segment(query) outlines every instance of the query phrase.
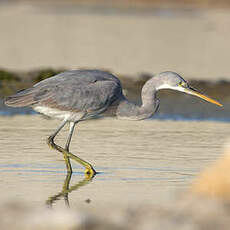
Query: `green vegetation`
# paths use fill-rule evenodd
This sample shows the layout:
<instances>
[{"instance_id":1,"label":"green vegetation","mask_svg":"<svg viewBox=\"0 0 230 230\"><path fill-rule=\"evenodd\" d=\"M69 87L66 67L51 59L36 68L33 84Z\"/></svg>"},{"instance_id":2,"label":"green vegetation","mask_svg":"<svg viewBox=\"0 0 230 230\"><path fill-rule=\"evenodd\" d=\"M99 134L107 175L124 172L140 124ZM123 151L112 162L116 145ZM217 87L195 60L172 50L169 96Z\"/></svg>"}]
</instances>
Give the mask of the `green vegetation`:
<instances>
[{"instance_id":1,"label":"green vegetation","mask_svg":"<svg viewBox=\"0 0 230 230\"><path fill-rule=\"evenodd\" d=\"M34 84L40 81L53 76L65 70L55 70L50 68L46 68L48 69L37 70L26 73L20 72L22 73L16 73L2 69L0 69L0 98L10 95L22 89L24 89L30 87Z\"/></svg>"},{"instance_id":2,"label":"green vegetation","mask_svg":"<svg viewBox=\"0 0 230 230\"><path fill-rule=\"evenodd\" d=\"M34 81L37 82L38 82L42 80L46 79L55 75L59 73L65 71L63 70L56 70L52 69L48 68L50 69L46 69L35 71L34 76L35 74Z\"/></svg>"},{"instance_id":3,"label":"green vegetation","mask_svg":"<svg viewBox=\"0 0 230 230\"><path fill-rule=\"evenodd\" d=\"M17 87L20 83L20 77L16 74L12 72L0 69L0 97L3 97L11 94L15 91Z\"/></svg>"},{"instance_id":4,"label":"green vegetation","mask_svg":"<svg viewBox=\"0 0 230 230\"><path fill-rule=\"evenodd\" d=\"M14 73L3 70L0 69L0 82L4 81L9 82L16 81L20 81L20 78Z\"/></svg>"}]
</instances>

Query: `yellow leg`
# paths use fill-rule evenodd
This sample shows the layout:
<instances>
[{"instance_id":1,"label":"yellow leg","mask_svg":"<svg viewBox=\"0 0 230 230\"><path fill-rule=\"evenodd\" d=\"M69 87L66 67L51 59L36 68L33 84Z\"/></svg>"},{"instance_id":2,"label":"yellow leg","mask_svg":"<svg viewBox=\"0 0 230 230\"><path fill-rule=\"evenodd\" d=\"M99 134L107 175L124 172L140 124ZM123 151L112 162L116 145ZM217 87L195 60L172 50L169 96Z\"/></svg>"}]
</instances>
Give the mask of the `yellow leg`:
<instances>
[{"instance_id":1,"label":"yellow leg","mask_svg":"<svg viewBox=\"0 0 230 230\"><path fill-rule=\"evenodd\" d=\"M68 173L69 172L72 172L71 164L70 163L69 158L70 158L76 161L80 164L85 167L85 174L87 178L92 178L96 173L96 172L93 168L91 164L80 158L54 143L53 138L54 137L50 136L47 141L48 145L52 148L59 151L59 152L63 153L67 168ZM70 169L71 171L69 171Z\"/></svg>"}]
</instances>

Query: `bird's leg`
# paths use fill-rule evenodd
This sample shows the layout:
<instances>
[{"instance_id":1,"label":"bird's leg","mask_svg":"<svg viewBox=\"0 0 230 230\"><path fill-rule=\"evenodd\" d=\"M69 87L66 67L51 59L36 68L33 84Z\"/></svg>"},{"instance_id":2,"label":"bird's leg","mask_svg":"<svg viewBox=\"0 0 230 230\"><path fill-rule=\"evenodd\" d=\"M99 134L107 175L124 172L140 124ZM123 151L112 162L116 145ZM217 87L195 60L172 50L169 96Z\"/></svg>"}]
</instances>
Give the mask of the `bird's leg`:
<instances>
[{"instance_id":1,"label":"bird's leg","mask_svg":"<svg viewBox=\"0 0 230 230\"><path fill-rule=\"evenodd\" d=\"M48 138L47 142L50 147L55 149L58 150L56 147L56 144L54 143L54 139L58 133L63 128L67 122L67 121L64 120L55 132ZM71 164L69 158L66 154L65 152L62 152L64 156L64 158L66 165L67 171L70 173L72 173L72 169Z\"/></svg>"},{"instance_id":2,"label":"bird's leg","mask_svg":"<svg viewBox=\"0 0 230 230\"><path fill-rule=\"evenodd\" d=\"M72 154L72 156L71 158L75 160L84 166L86 169L85 171L86 175L95 175L96 173L97 172L93 169L92 165L91 165L87 162ZM69 159L68 154L71 154L69 151L69 148L72 136L74 129L75 125L79 122L70 122L70 129L69 134L65 147L66 152L68 152L67 155L67 156Z\"/></svg>"},{"instance_id":3,"label":"bird's leg","mask_svg":"<svg viewBox=\"0 0 230 230\"><path fill-rule=\"evenodd\" d=\"M75 125L76 124L78 123L76 122L77 123L71 122L70 123L69 135L65 146L65 150L68 151L69 151L69 148L71 140Z\"/></svg>"},{"instance_id":4,"label":"bird's leg","mask_svg":"<svg viewBox=\"0 0 230 230\"><path fill-rule=\"evenodd\" d=\"M69 133L65 147L65 149L68 153L69 152L69 148L72 136L74 129L76 123L72 122L70 122L70 126ZM64 153L64 157L67 169L68 172L72 172L72 168L71 166L69 157L65 154L67 153Z\"/></svg>"},{"instance_id":5,"label":"bird's leg","mask_svg":"<svg viewBox=\"0 0 230 230\"><path fill-rule=\"evenodd\" d=\"M63 153L64 155L65 160L70 158L76 161L85 167L85 173L87 178L92 178L96 173L97 172L93 169L92 165L80 158L63 148L54 143L54 138L57 134L64 126L67 122L68 121L64 121L55 132L54 134L49 137L47 141L49 146ZM71 129L73 133L74 126L76 124L74 124L70 126L72 127L71 128L69 136L67 140L66 147L64 147L68 149L72 134L71 133ZM67 169L70 173L71 166L69 161L66 161Z\"/></svg>"},{"instance_id":6,"label":"bird's leg","mask_svg":"<svg viewBox=\"0 0 230 230\"><path fill-rule=\"evenodd\" d=\"M53 134L49 136L47 140L47 144L52 148L56 148L55 147L54 139L56 136L65 125L67 122L65 119L58 128Z\"/></svg>"},{"instance_id":7,"label":"bird's leg","mask_svg":"<svg viewBox=\"0 0 230 230\"><path fill-rule=\"evenodd\" d=\"M54 143L53 142L54 146L52 147L61 152L63 152L61 153L68 155L66 156L76 161L80 164L85 167L85 173L87 178L89 179L93 177L96 173L96 172L92 166L91 164L80 158L68 151L67 151L61 147L57 145Z\"/></svg>"},{"instance_id":8,"label":"bird's leg","mask_svg":"<svg viewBox=\"0 0 230 230\"><path fill-rule=\"evenodd\" d=\"M59 146L57 146L59 151L63 152L64 151L68 157L76 161L80 164L85 167L85 174L88 179L92 178L96 173L96 172L91 164L80 158L70 152L65 150Z\"/></svg>"},{"instance_id":9,"label":"bird's leg","mask_svg":"<svg viewBox=\"0 0 230 230\"><path fill-rule=\"evenodd\" d=\"M65 147L66 152L69 152L69 148L72 136L74 130L75 124L77 124L77 122L75 123L76 122L70 122L70 126L69 133ZM67 153L64 153L64 157L66 164L67 170L68 172L72 172L72 170L69 157L65 154Z\"/></svg>"}]
</instances>

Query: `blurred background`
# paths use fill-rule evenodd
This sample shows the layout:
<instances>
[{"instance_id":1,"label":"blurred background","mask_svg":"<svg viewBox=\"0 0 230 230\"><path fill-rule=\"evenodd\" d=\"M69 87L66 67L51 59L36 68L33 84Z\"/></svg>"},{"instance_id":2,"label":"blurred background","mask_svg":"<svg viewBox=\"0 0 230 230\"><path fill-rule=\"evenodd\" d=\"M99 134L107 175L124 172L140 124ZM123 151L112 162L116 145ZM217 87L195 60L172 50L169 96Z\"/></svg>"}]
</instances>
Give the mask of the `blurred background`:
<instances>
[{"instance_id":1,"label":"blurred background","mask_svg":"<svg viewBox=\"0 0 230 230\"><path fill-rule=\"evenodd\" d=\"M0 26L1 30L0 43L0 87L0 94L1 98L23 88L28 87L40 80L66 69L91 68L105 69L117 74L121 79L127 94L131 99L138 101L141 88L146 79L155 73L168 70L178 72L187 80L192 80L194 86L225 104L225 111L221 110L190 96L185 96L175 92L167 92L162 94L161 117L180 118L180 117L201 118L228 120L229 114L229 82L230 77L229 66L230 55L229 48L230 32L229 28L230 22L230 2L226 0L217 1L211 0L130 0L116 1L84 0L34 0L28 1L0 0ZM170 108L172 96L177 98L178 103L173 99L173 108ZM194 110L199 112L193 113L190 108L192 102ZM188 107L181 111L181 103ZM7 110L2 104L2 114Z\"/></svg>"}]
</instances>

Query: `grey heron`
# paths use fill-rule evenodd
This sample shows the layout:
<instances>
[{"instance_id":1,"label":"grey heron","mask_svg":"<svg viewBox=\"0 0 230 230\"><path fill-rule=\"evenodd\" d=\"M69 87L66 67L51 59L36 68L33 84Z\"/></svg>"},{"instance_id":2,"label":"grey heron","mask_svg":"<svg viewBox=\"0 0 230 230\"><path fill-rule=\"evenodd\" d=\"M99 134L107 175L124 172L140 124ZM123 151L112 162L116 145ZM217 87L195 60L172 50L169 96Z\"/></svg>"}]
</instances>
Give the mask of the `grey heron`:
<instances>
[{"instance_id":1,"label":"grey heron","mask_svg":"<svg viewBox=\"0 0 230 230\"><path fill-rule=\"evenodd\" d=\"M75 125L81 121L94 118L99 115L115 116L119 119L140 120L150 118L156 111L159 105L159 100L156 93L162 89L171 89L194 95L222 107L220 103L202 94L193 88L177 73L169 71L160 73L155 75L144 84L141 94L142 103L140 106L131 102L123 95L121 83L119 79L111 73L99 70L71 70L56 75L50 78L41 81L30 88L21 91L5 99L5 104L14 107L19 107L30 106L37 112L62 120L61 124L53 134L49 136L47 143L53 148L63 153L68 173L72 171L70 159L75 160L85 167L85 174L91 176L96 173L91 164L73 154L69 150L70 144ZM54 143L54 138L67 123L70 123L69 134L64 149Z\"/></svg>"}]
</instances>

